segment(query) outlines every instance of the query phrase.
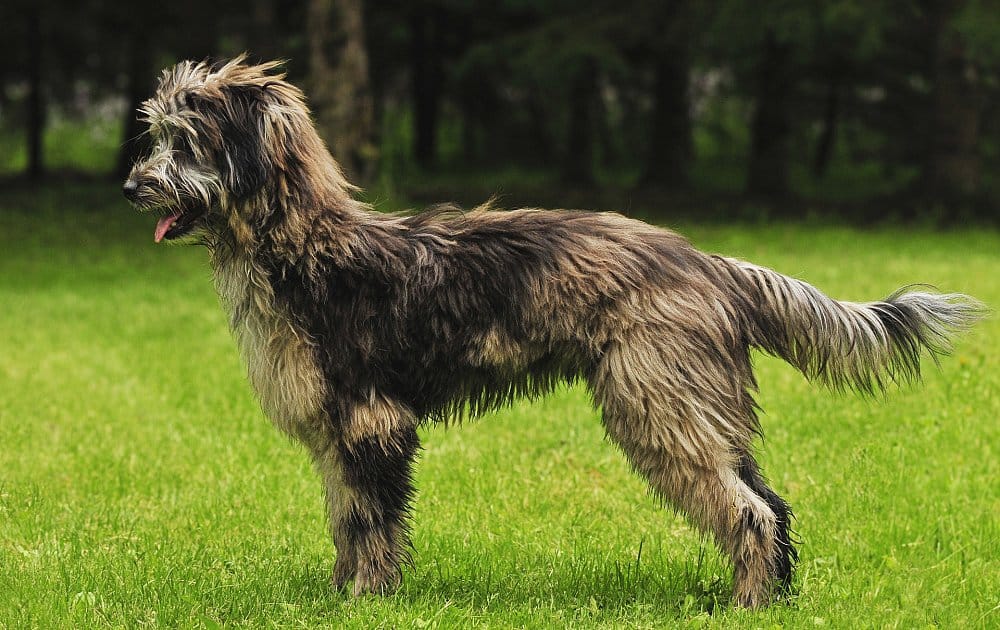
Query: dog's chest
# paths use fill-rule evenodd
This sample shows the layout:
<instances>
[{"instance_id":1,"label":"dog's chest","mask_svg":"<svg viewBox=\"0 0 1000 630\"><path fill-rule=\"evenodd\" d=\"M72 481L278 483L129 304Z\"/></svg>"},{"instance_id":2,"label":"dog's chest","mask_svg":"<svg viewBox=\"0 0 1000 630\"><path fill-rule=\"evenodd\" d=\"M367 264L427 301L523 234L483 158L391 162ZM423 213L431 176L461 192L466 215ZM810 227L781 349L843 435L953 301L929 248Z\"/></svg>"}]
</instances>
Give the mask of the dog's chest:
<instances>
[{"instance_id":1,"label":"dog's chest","mask_svg":"<svg viewBox=\"0 0 1000 630\"><path fill-rule=\"evenodd\" d=\"M246 258L236 257L215 267L216 288L229 315L230 325L248 369L248 377L264 411L279 428L292 435L303 437L320 421L325 394L324 379L306 335L295 326L282 306L275 304L274 295L266 275Z\"/></svg>"}]
</instances>

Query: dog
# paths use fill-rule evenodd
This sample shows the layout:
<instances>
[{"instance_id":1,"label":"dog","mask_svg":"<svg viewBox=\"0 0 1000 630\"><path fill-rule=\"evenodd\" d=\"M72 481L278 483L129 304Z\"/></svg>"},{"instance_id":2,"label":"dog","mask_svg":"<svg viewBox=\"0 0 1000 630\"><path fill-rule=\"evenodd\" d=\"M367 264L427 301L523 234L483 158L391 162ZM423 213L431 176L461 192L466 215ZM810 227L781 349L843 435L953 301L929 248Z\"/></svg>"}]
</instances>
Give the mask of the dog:
<instances>
[{"instance_id":1,"label":"dog","mask_svg":"<svg viewBox=\"0 0 1000 630\"><path fill-rule=\"evenodd\" d=\"M600 411L607 436L660 497L713 537L734 566L733 601L740 607L764 606L789 590L796 558L789 505L768 485L753 455L752 439L759 433L750 349L781 357L814 381L873 393L894 381L918 379L921 353L945 354L953 334L973 325L983 308L970 297L909 288L873 303L837 302L806 283L744 261L702 253L673 232L608 212L436 208L419 214L381 214L362 203L314 129L303 93L284 79L277 62L251 65L243 55L225 63L183 62L163 72L156 94L140 107L154 145L149 156L136 163L123 187L125 196L140 210L160 213L153 240L206 244L216 284L261 407L280 429L305 444L324 483L331 534L337 551L331 580L338 589L353 583L353 594L388 593L400 583L400 566L409 561L409 512L414 495L413 470L420 424L486 413L521 397L536 398L565 381L583 380Z\"/></svg>"}]
</instances>

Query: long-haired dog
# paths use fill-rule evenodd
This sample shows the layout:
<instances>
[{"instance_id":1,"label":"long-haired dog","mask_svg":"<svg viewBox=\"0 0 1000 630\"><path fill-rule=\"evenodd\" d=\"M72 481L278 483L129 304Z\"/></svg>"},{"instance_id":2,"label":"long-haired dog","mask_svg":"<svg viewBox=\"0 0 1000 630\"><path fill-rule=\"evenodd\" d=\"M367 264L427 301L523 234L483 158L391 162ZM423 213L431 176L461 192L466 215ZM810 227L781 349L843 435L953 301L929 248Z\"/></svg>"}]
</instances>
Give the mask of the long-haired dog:
<instances>
[{"instance_id":1,"label":"long-haired dog","mask_svg":"<svg viewBox=\"0 0 1000 630\"><path fill-rule=\"evenodd\" d=\"M338 588L353 580L353 593L391 591L408 556L408 516L414 493L412 478L420 423L493 410L521 396L537 397L564 381L583 380L599 408L606 433L659 495L712 535L734 564L734 600L739 606L762 606L790 583L796 558L787 503L769 487L753 456L752 441L759 429L753 396L752 347L783 358L809 377L833 386L870 391L919 374L920 355L947 352L951 334L974 323L981 307L967 296L901 290L882 301L860 304L833 300L808 284L740 260L704 254L672 232L607 212L439 210L408 216L379 214L351 197L354 190L314 130L303 94L275 72L276 63L250 65L241 57L223 64L184 62L164 72L156 95L141 108L153 139L152 155L135 165L123 191L138 208L160 213L154 239L207 244L216 284L263 409L276 425L308 447L325 485L330 526L337 553L332 580Z\"/></svg>"}]
</instances>

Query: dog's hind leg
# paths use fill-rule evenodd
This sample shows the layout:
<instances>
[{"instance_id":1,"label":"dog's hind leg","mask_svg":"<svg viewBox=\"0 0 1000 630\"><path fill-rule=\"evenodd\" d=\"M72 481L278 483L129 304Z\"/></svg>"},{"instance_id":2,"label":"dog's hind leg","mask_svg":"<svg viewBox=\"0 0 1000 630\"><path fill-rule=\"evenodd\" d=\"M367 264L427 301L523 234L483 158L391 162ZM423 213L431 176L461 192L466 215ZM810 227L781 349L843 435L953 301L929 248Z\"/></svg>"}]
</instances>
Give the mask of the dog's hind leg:
<instances>
[{"instance_id":1,"label":"dog's hind leg","mask_svg":"<svg viewBox=\"0 0 1000 630\"><path fill-rule=\"evenodd\" d=\"M614 428L620 421L606 416L609 434L623 449L634 469L647 479L655 493L682 511L702 530L712 534L720 547L730 558L734 567L734 600L737 605L751 607L766 605L770 601L773 589L780 582L787 583L791 576L787 529L787 510L780 515L740 477L730 456L720 453L706 457L705 453L692 455L684 449L644 446Z\"/></svg>"},{"instance_id":2,"label":"dog's hind leg","mask_svg":"<svg viewBox=\"0 0 1000 630\"><path fill-rule=\"evenodd\" d=\"M752 454L747 450L740 457L737 470L741 481L757 495L763 499L776 517L775 530L776 543L774 549L773 569L778 588L783 592L787 592L790 588L796 561L798 557L795 547L791 525L793 514L787 502L768 486Z\"/></svg>"},{"instance_id":3,"label":"dog's hind leg","mask_svg":"<svg viewBox=\"0 0 1000 630\"><path fill-rule=\"evenodd\" d=\"M736 605L752 607L768 604L776 586L790 581L793 557L788 532L789 511L786 504L765 485L749 452L752 418L729 418L734 414L752 413L748 396L741 388L726 395L722 384L714 391L696 383L698 377L655 349L641 356L614 346L607 351L590 380L596 401L603 407L603 420L608 436L623 449L633 468L648 480L654 492L686 514L701 530L712 534L720 548L731 558L734 568L734 598ZM689 359L690 353L677 353Z\"/></svg>"}]
</instances>

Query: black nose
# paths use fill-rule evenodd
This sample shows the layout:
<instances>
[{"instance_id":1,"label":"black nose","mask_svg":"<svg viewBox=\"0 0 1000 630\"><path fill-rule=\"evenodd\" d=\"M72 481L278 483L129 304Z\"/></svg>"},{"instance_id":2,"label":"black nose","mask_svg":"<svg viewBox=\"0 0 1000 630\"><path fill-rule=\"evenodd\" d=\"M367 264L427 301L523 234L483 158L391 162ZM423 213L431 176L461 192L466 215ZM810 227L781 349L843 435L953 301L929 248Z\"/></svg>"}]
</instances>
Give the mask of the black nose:
<instances>
[{"instance_id":1,"label":"black nose","mask_svg":"<svg viewBox=\"0 0 1000 630\"><path fill-rule=\"evenodd\" d=\"M137 193L139 186L138 182L132 179L128 179L124 184L122 189L124 196L128 199L132 201L136 200L138 195Z\"/></svg>"}]
</instances>

